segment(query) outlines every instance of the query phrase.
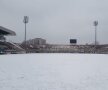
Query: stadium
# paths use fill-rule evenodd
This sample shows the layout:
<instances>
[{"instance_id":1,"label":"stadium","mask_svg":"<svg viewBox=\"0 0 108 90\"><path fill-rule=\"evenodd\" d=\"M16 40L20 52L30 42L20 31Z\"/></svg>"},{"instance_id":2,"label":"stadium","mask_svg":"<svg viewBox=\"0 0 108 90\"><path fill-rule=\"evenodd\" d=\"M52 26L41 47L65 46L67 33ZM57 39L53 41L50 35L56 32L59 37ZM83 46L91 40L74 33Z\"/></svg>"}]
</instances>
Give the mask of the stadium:
<instances>
[{"instance_id":1,"label":"stadium","mask_svg":"<svg viewBox=\"0 0 108 90\"><path fill-rule=\"evenodd\" d=\"M25 41L20 44L18 43L14 43L6 40L6 37L11 36L16 36L16 33L13 31L4 27L0 26L0 54L15 54L30 53L95 53L104 54L108 54L108 47L107 43L106 45L96 45L96 47L93 43L93 45L78 45L76 39L72 39L70 40L70 44L66 45L60 44L48 44L45 39L40 38L36 38L28 40Z\"/></svg>"},{"instance_id":2,"label":"stadium","mask_svg":"<svg viewBox=\"0 0 108 90\"><path fill-rule=\"evenodd\" d=\"M15 32L4 27L0 26L0 54L13 54L11 53L15 54L20 53L24 53L24 49L22 49L19 45L12 42L10 42L6 40L6 36L14 36L17 34Z\"/></svg>"}]
</instances>

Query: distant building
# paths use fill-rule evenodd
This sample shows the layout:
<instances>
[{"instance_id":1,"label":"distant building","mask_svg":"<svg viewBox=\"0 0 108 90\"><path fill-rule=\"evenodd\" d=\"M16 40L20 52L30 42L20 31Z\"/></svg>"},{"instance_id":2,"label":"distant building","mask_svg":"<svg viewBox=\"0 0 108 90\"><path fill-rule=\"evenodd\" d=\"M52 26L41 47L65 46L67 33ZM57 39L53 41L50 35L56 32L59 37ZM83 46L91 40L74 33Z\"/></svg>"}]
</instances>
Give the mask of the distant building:
<instances>
[{"instance_id":1,"label":"distant building","mask_svg":"<svg viewBox=\"0 0 108 90\"><path fill-rule=\"evenodd\" d=\"M26 40L26 44L37 45L45 45L46 44L46 40L41 38L34 38L36 39L31 39L27 41Z\"/></svg>"},{"instance_id":2,"label":"distant building","mask_svg":"<svg viewBox=\"0 0 108 90\"><path fill-rule=\"evenodd\" d=\"M26 41L26 44L27 48L37 48L44 47L46 44L46 40L41 38L34 38L36 39L31 39ZM25 47L25 40L22 44L23 48Z\"/></svg>"}]
</instances>

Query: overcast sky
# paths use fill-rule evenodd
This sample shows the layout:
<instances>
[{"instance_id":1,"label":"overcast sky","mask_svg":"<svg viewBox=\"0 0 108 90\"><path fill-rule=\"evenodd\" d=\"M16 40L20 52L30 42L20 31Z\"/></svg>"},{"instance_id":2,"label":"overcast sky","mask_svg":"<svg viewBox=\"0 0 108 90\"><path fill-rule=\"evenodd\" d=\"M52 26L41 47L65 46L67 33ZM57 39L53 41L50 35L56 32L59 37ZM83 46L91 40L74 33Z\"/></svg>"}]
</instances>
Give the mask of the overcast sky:
<instances>
[{"instance_id":1,"label":"overcast sky","mask_svg":"<svg viewBox=\"0 0 108 90\"><path fill-rule=\"evenodd\" d=\"M16 32L17 36L11 37L10 35L9 40L16 42L22 42L24 39L24 29L23 16L27 15L28 17L29 15L29 22L27 25L27 39L38 38L42 38L46 39L48 43L54 43L65 44L69 44L69 40L70 38L74 38L77 39L79 44L92 43L94 42L94 29L93 22L94 20L98 20L99 21L98 30L98 41L103 44L104 43L108 43L108 0L0 0L0 26L3 26L12 30Z\"/></svg>"}]
</instances>

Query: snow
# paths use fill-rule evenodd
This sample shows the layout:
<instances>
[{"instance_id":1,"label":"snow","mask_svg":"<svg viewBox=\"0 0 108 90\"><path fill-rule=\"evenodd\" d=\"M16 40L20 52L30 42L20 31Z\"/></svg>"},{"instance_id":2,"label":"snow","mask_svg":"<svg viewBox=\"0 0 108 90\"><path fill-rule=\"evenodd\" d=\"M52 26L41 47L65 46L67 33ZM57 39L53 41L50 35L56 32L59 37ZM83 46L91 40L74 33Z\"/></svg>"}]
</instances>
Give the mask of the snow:
<instances>
[{"instance_id":1,"label":"snow","mask_svg":"<svg viewBox=\"0 0 108 90\"><path fill-rule=\"evenodd\" d=\"M21 54L22 55L18 54L14 55L1 55L0 58L0 90L108 90L108 55L96 54Z\"/></svg>"}]
</instances>

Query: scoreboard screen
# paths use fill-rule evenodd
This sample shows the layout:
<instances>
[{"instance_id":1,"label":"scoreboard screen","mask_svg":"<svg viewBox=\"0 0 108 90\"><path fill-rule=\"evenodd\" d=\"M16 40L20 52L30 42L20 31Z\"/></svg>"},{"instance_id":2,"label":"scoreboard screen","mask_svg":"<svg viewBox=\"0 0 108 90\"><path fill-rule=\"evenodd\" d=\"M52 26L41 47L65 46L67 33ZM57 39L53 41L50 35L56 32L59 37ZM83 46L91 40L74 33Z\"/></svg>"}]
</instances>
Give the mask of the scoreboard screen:
<instances>
[{"instance_id":1,"label":"scoreboard screen","mask_svg":"<svg viewBox=\"0 0 108 90\"><path fill-rule=\"evenodd\" d=\"M75 39L70 39L70 44L76 44L77 42L77 40Z\"/></svg>"}]
</instances>

